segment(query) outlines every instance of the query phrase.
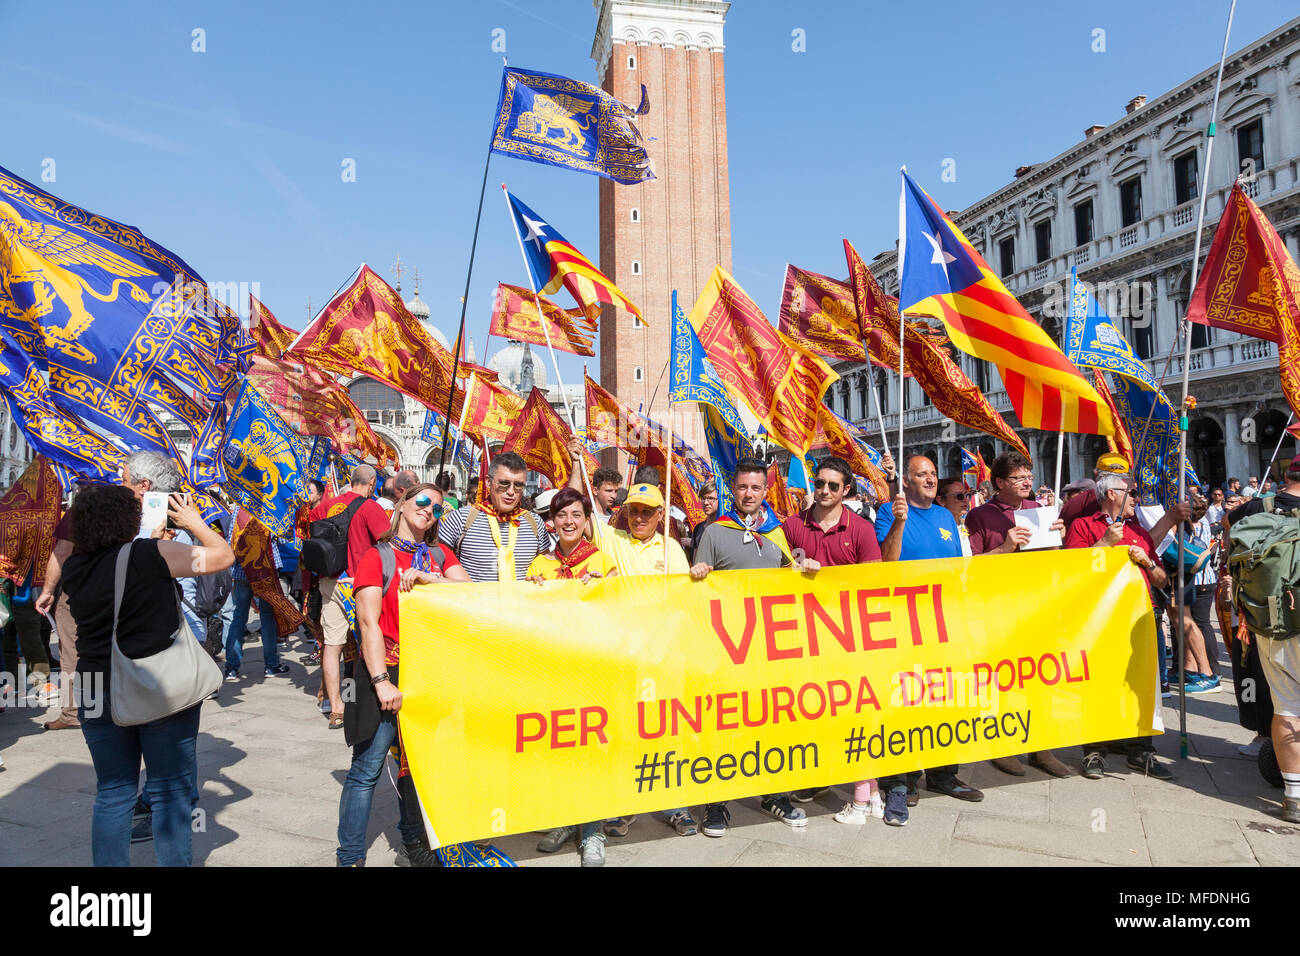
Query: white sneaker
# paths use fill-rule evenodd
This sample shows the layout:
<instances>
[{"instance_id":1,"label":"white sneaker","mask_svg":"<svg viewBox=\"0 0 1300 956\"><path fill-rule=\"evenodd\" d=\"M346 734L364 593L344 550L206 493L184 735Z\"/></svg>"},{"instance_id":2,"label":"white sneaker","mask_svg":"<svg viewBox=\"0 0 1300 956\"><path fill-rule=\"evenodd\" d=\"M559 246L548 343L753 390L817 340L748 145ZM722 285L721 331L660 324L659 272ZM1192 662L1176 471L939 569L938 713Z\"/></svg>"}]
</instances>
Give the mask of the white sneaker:
<instances>
[{"instance_id":1,"label":"white sneaker","mask_svg":"<svg viewBox=\"0 0 1300 956\"><path fill-rule=\"evenodd\" d=\"M873 792L869 800L869 810L872 817L879 819L883 819L884 815L884 804L879 792Z\"/></svg>"},{"instance_id":2,"label":"white sneaker","mask_svg":"<svg viewBox=\"0 0 1300 956\"><path fill-rule=\"evenodd\" d=\"M1247 757L1258 757L1263 743L1266 738L1257 735L1250 743L1238 747L1238 752Z\"/></svg>"},{"instance_id":3,"label":"white sneaker","mask_svg":"<svg viewBox=\"0 0 1300 956\"><path fill-rule=\"evenodd\" d=\"M859 807L850 801L843 809L835 814L833 818L836 822L851 825L865 825L869 816L868 808Z\"/></svg>"}]
</instances>

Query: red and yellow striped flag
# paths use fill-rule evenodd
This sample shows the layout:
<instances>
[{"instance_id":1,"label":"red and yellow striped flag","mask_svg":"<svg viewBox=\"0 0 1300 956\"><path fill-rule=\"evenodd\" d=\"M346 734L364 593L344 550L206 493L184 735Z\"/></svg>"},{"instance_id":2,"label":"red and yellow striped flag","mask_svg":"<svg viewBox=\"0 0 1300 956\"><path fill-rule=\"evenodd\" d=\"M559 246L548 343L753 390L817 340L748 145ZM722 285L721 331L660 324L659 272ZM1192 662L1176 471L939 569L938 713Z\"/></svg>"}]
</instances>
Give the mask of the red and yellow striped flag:
<instances>
[{"instance_id":1,"label":"red and yellow striped flag","mask_svg":"<svg viewBox=\"0 0 1300 956\"><path fill-rule=\"evenodd\" d=\"M925 192L903 172L903 260L901 269L900 306L906 314L931 316L943 322L953 343L963 351L997 365L1012 405L1022 425L1045 430L1114 435L1115 419L1093 386L1002 284L971 244Z\"/></svg>"}]
</instances>

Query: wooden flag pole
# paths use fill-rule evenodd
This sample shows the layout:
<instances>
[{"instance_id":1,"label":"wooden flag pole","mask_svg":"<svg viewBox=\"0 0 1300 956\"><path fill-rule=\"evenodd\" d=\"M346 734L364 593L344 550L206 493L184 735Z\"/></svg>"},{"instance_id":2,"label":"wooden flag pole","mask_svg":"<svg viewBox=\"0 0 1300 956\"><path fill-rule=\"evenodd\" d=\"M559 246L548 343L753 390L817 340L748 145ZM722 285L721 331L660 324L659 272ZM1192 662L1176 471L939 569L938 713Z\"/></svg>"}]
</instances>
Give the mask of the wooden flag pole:
<instances>
[{"instance_id":1,"label":"wooden flag pole","mask_svg":"<svg viewBox=\"0 0 1300 956\"><path fill-rule=\"evenodd\" d=\"M1195 290L1197 282L1208 186L1215 133L1215 122L1236 0L1231 0L1219 66L1207 137L1205 172L1200 197L1191 273L1191 290ZM1191 331L1189 326L1185 331L1185 345L1182 374L1182 404L1179 410L1179 441L1178 502L1186 501L1186 441L1187 437L1190 360L1192 341ZM1187 730L1185 672L1185 633L1184 614L1180 613L1177 620L1178 637L1180 722L1180 759L1187 759L1189 750ZM1177 531L1178 549L1177 573L1178 579L1178 595L1184 595L1185 579L1184 561L1186 540L1185 522L1179 522ZM1189 321L1184 314L1183 323Z\"/></svg>"},{"instance_id":2,"label":"wooden flag pole","mask_svg":"<svg viewBox=\"0 0 1300 956\"><path fill-rule=\"evenodd\" d=\"M566 389L563 383L555 350L552 346L548 323L542 310L539 294L517 225L514 211L510 204L509 195L506 184L501 183L504 201L506 201L512 227L516 234L525 269L529 276L539 323L543 331L555 374L557 386L561 393L571 431L576 428L576 422ZM595 501L590 479L586 469L585 458L580 454L578 458L578 465L581 471L589 500Z\"/></svg>"}]
</instances>

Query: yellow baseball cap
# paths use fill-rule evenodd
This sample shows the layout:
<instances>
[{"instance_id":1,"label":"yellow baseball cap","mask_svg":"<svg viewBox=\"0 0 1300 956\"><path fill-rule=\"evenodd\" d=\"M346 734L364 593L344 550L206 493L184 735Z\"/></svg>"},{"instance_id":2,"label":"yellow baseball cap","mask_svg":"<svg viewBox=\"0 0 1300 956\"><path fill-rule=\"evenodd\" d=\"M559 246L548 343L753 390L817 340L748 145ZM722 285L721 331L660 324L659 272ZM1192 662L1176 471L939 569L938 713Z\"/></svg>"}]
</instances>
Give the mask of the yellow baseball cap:
<instances>
[{"instance_id":1,"label":"yellow baseball cap","mask_svg":"<svg viewBox=\"0 0 1300 956\"><path fill-rule=\"evenodd\" d=\"M1119 474L1127 474L1130 470L1130 466L1122 455L1112 452L1108 452L1101 455L1097 460L1095 468L1100 472L1107 472Z\"/></svg>"},{"instance_id":2,"label":"yellow baseball cap","mask_svg":"<svg viewBox=\"0 0 1300 956\"><path fill-rule=\"evenodd\" d=\"M633 486L629 491L625 500L624 505L640 504L655 508L661 508L665 505L662 495L657 485L642 483Z\"/></svg>"}]
</instances>

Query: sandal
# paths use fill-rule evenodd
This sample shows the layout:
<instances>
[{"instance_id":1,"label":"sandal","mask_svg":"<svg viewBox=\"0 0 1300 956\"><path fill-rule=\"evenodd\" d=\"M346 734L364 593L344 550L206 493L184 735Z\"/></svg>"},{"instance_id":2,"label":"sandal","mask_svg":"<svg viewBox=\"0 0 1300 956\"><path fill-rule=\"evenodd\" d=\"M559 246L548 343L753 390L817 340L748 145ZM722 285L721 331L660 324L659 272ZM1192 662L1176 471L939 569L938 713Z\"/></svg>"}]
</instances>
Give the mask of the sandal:
<instances>
[{"instance_id":1,"label":"sandal","mask_svg":"<svg viewBox=\"0 0 1300 956\"><path fill-rule=\"evenodd\" d=\"M332 730L337 729L342 729L344 725L344 716L340 713L331 713L329 716L328 729Z\"/></svg>"}]
</instances>

